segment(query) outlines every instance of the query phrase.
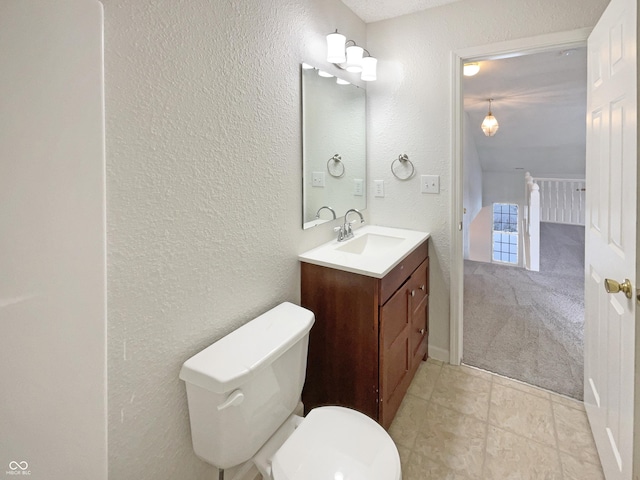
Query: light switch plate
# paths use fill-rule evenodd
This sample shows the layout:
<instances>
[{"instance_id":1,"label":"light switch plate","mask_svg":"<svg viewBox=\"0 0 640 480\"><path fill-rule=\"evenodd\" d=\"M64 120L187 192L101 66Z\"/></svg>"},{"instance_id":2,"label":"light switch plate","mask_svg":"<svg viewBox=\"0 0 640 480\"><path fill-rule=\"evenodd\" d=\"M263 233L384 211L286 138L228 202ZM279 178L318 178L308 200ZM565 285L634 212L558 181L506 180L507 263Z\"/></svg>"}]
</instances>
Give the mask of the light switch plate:
<instances>
[{"instance_id":1,"label":"light switch plate","mask_svg":"<svg viewBox=\"0 0 640 480\"><path fill-rule=\"evenodd\" d=\"M439 179L440 181L439 175L421 175L421 192L424 193L438 194L440 190Z\"/></svg>"}]
</instances>

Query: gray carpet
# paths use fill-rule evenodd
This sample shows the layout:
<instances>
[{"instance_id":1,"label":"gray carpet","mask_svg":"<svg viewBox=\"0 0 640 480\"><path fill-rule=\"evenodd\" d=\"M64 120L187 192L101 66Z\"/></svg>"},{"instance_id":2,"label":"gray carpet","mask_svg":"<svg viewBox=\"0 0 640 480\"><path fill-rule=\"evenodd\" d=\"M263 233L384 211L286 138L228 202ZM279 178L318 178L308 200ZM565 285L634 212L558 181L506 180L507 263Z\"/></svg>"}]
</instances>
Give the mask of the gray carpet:
<instances>
[{"instance_id":1,"label":"gray carpet","mask_svg":"<svg viewBox=\"0 0 640 480\"><path fill-rule=\"evenodd\" d=\"M490 371L581 400L583 396L583 335L584 313L584 227L579 226L542 223L540 272L531 272L521 268L464 260L464 337L463 362Z\"/></svg>"}]
</instances>

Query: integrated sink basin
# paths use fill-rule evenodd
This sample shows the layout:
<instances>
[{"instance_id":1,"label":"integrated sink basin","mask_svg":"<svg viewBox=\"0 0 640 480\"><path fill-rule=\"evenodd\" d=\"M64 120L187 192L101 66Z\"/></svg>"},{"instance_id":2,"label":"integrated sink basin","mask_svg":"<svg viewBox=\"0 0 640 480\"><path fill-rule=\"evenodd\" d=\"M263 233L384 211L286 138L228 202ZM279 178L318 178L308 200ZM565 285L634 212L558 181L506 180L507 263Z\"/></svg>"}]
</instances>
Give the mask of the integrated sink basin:
<instances>
[{"instance_id":1,"label":"integrated sink basin","mask_svg":"<svg viewBox=\"0 0 640 480\"><path fill-rule=\"evenodd\" d=\"M366 233L361 236L355 237L350 241L343 242L342 246L335 248L340 251L360 255L379 255L384 254L386 250L397 246L406 240L405 238L393 236L383 235L372 233Z\"/></svg>"},{"instance_id":2,"label":"integrated sink basin","mask_svg":"<svg viewBox=\"0 0 640 480\"><path fill-rule=\"evenodd\" d=\"M370 225L354 230L354 238L341 242L333 240L313 249L298 255L299 261L378 278L382 278L402 260L431 235L425 232Z\"/></svg>"}]
</instances>

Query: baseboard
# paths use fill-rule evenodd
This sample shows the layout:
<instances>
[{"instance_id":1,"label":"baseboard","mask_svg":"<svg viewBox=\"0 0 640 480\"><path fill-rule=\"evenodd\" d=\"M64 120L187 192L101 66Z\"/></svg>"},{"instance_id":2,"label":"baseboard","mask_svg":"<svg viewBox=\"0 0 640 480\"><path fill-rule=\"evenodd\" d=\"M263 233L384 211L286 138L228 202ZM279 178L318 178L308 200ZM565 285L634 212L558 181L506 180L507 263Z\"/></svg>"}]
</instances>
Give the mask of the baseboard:
<instances>
[{"instance_id":1,"label":"baseboard","mask_svg":"<svg viewBox=\"0 0 640 480\"><path fill-rule=\"evenodd\" d=\"M429 345L428 348L428 356L435 360L441 361L445 363L449 363L450 359L450 355L449 350L440 348L435 346Z\"/></svg>"}]
</instances>

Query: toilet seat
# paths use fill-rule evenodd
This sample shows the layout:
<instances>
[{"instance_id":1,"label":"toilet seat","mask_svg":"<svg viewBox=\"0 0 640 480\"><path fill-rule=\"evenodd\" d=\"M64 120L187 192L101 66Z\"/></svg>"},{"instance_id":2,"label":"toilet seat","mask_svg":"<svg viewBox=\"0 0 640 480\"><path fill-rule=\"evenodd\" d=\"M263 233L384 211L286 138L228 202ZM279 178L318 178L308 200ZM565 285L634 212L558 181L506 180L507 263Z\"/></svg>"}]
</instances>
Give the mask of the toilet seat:
<instances>
[{"instance_id":1,"label":"toilet seat","mask_svg":"<svg viewBox=\"0 0 640 480\"><path fill-rule=\"evenodd\" d=\"M399 454L393 441L384 429L373 420L361 413L349 408L329 406L316 408L310 411L301 424L274 455L272 461L272 480L401 480L401 473Z\"/></svg>"}]
</instances>

